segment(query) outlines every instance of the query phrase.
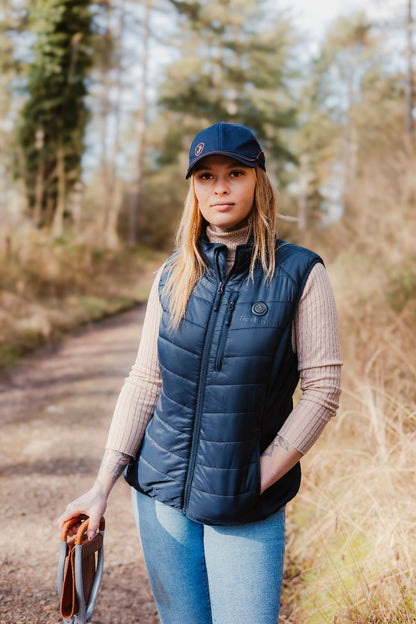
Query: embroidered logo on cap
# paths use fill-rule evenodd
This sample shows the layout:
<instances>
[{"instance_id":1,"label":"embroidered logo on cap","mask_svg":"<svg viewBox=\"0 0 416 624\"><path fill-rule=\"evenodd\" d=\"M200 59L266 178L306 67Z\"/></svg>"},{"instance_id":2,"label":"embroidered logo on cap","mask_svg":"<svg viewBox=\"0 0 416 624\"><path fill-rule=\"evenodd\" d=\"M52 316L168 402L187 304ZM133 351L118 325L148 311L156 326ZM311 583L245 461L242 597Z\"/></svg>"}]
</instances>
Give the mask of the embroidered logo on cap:
<instances>
[{"instance_id":1,"label":"embroidered logo on cap","mask_svg":"<svg viewBox=\"0 0 416 624\"><path fill-rule=\"evenodd\" d=\"M203 151L204 147L204 143L202 142L198 144L195 149L195 156L199 156L199 154Z\"/></svg>"}]
</instances>

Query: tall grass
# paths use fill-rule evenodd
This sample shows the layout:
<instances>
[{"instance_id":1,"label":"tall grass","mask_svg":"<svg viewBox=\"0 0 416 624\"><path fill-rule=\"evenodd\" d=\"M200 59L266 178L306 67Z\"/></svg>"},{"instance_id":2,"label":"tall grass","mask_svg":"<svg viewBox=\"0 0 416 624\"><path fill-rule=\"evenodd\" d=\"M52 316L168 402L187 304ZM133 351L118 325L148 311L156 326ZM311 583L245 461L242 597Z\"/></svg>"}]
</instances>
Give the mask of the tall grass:
<instances>
[{"instance_id":1,"label":"tall grass","mask_svg":"<svg viewBox=\"0 0 416 624\"><path fill-rule=\"evenodd\" d=\"M304 487L294 509L296 528L292 530L288 551L301 568L304 587L299 614L301 623L346 622L416 622L416 616L416 530L416 406L404 404L384 390L382 373L379 369L377 383L369 378L349 380L344 398L342 411L317 448L304 462Z\"/></svg>"},{"instance_id":2,"label":"tall grass","mask_svg":"<svg viewBox=\"0 0 416 624\"><path fill-rule=\"evenodd\" d=\"M289 513L288 548L288 568L294 578L285 588L286 600L293 603L292 624L350 623L357 624L416 624L416 236L416 216L413 204L398 195L393 205L387 183L381 179L361 183L354 216L344 229L334 234L338 243L343 240L343 248L329 268L338 304L344 365L343 374L343 393L339 413L303 463L303 486ZM416 178L413 178L413 197L416 196Z\"/></svg>"},{"instance_id":3,"label":"tall grass","mask_svg":"<svg viewBox=\"0 0 416 624\"><path fill-rule=\"evenodd\" d=\"M161 263L164 255L144 249L131 250L121 249L116 251L100 248L99 241L80 240L73 236L57 239L53 239L43 232L21 226L12 232L0 228L0 252L2 256L0 264L0 368L10 365L21 355L34 348L56 339L83 324L109 315L130 307L147 296L152 279L152 273Z\"/></svg>"}]
</instances>

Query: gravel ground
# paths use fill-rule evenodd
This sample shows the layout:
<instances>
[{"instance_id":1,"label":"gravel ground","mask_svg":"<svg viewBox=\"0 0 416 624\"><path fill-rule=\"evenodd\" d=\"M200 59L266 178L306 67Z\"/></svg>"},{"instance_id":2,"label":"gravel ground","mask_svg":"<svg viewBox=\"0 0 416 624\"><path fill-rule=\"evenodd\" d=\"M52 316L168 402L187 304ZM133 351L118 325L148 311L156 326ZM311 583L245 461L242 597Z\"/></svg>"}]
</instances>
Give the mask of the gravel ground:
<instances>
[{"instance_id":1,"label":"gravel ground","mask_svg":"<svg viewBox=\"0 0 416 624\"><path fill-rule=\"evenodd\" d=\"M56 585L56 575L60 542L56 519L68 502L91 486L100 462L110 420L118 392L135 356L145 307L140 307L80 333L56 347L43 350L0 378L0 526L0 624L49 624L61 622ZM105 569L95 612L92 620L94 624L158 624L158 618L147 577L131 511L129 488L121 478L114 488L106 515L105 556Z\"/></svg>"},{"instance_id":2,"label":"gravel ground","mask_svg":"<svg viewBox=\"0 0 416 624\"><path fill-rule=\"evenodd\" d=\"M88 489L93 482L100 462L112 413L119 390L136 354L144 312L142 306L83 331L52 348L44 349L0 377L0 527L0 624L57 624L61 622L56 584L56 578L60 541L56 520L68 502ZM131 510L129 488L121 478L113 489L106 515L105 560L103 580L92 620L93 624L154 624L159 622L147 576ZM290 616L283 607L280 622L290 622Z\"/></svg>"}]
</instances>

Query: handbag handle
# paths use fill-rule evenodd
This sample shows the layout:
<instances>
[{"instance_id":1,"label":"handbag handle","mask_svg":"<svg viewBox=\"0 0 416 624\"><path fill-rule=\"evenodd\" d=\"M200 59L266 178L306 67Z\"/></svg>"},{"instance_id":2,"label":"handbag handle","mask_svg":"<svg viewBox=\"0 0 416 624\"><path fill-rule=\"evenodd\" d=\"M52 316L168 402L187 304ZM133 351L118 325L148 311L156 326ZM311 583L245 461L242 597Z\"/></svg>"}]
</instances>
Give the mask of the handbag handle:
<instances>
[{"instance_id":1,"label":"handbag handle","mask_svg":"<svg viewBox=\"0 0 416 624\"><path fill-rule=\"evenodd\" d=\"M81 523L79 527L75 536L75 544L78 545L82 544L83 537L89 525L89 518L81 515L70 519L63 524L61 532L61 542L66 542L68 532L71 528L77 524ZM104 531L105 527L105 520L103 516L100 521L99 531Z\"/></svg>"},{"instance_id":2,"label":"handbag handle","mask_svg":"<svg viewBox=\"0 0 416 624\"><path fill-rule=\"evenodd\" d=\"M84 537L89 525L89 518L83 514L67 520L62 527L60 553L57 576L57 584L60 601L61 616L70 624L86 624L92 617L102 577L104 561L103 539L105 526L104 516L100 521L99 532L92 541L84 541ZM93 557L95 576L88 592L88 605L86 602L84 574L88 574L88 568ZM76 534L67 540L69 530L79 524ZM84 571L84 562L88 562L87 567Z\"/></svg>"}]
</instances>

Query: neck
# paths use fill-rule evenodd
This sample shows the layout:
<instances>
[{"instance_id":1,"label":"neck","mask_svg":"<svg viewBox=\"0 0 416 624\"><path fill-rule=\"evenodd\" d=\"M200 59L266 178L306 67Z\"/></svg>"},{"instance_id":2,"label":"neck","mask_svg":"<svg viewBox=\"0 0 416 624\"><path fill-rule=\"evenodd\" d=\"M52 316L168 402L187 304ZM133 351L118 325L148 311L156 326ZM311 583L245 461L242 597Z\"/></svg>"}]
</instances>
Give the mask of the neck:
<instances>
[{"instance_id":1,"label":"neck","mask_svg":"<svg viewBox=\"0 0 416 624\"><path fill-rule=\"evenodd\" d=\"M247 218L245 219L234 226L230 228L224 229L221 228L212 224L208 224L212 232L214 232L218 234L237 231L247 227L248 223L248 218Z\"/></svg>"},{"instance_id":2,"label":"neck","mask_svg":"<svg viewBox=\"0 0 416 624\"><path fill-rule=\"evenodd\" d=\"M215 229L209 224L206 229L207 236L211 243L220 243L226 245L229 250L231 249L235 250L238 245L246 244L249 236L249 226L247 225L238 228L225 231L220 229Z\"/></svg>"}]
</instances>

